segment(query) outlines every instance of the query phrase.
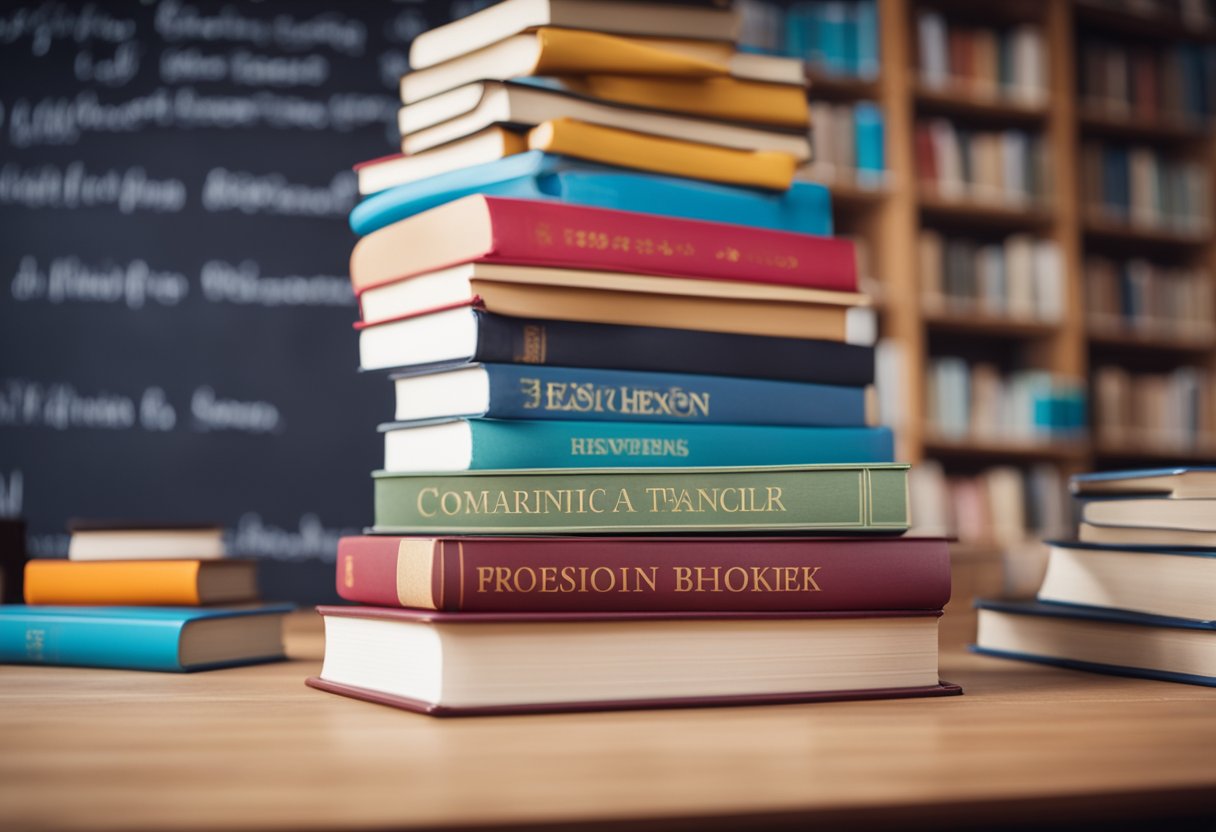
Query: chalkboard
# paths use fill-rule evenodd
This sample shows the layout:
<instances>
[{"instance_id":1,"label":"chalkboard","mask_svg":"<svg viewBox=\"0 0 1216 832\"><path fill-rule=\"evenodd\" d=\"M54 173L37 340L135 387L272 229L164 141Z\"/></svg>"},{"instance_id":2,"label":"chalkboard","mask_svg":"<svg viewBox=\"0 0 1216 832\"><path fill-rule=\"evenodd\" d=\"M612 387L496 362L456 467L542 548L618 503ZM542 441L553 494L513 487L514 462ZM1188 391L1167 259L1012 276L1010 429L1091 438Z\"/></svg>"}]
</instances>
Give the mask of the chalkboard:
<instances>
[{"instance_id":1,"label":"chalkboard","mask_svg":"<svg viewBox=\"0 0 1216 832\"><path fill-rule=\"evenodd\" d=\"M162 0L155 2L0 4L0 517L25 517L31 556L62 556L67 548L66 522L71 517L214 521L228 528L230 552L262 559L266 595L309 602L331 597L336 539L371 523L370 473L383 456L375 425L391 416L391 389L382 377L357 374L356 308L346 272L354 237L344 219L358 196L350 164L396 150L397 84L412 36L470 8L472 4Z\"/></svg>"}]
</instances>

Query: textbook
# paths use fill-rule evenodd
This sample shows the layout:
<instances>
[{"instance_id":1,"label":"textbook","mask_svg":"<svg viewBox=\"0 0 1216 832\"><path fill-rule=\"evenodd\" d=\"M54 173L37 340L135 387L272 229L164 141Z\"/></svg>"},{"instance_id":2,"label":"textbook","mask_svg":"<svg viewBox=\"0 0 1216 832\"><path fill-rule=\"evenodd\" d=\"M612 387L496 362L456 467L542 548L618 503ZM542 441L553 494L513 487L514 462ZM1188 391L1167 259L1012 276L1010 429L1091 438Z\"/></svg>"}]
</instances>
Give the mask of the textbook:
<instances>
[{"instance_id":1,"label":"textbook","mask_svg":"<svg viewBox=\"0 0 1216 832\"><path fill-rule=\"evenodd\" d=\"M1203 622L1113 610L1034 602L980 601L976 652L1079 670L1216 687L1216 622Z\"/></svg>"},{"instance_id":2,"label":"textbook","mask_svg":"<svg viewBox=\"0 0 1216 832\"><path fill-rule=\"evenodd\" d=\"M682 4L623 2L619 0L507 0L417 35L410 44L409 65L417 71L489 46L511 36L545 27L555 27L619 35L731 42L736 40L739 24L738 14L728 9Z\"/></svg>"},{"instance_id":3,"label":"textbook","mask_svg":"<svg viewBox=\"0 0 1216 832\"><path fill-rule=\"evenodd\" d=\"M394 381L396 404L394 419L402 422L464 417L499 419L611 420L621 422L666 422L684 424L716 424L860 427L875 424L876 397L872 389L768 380L755 378L551 367L516 364L479 364L427 373L395 374Z\"/></svg>"},{"instance_id":4,"label":"textbook","mask_svg":"<svg viewBox=\"0 0 1216 832\"><path fill-rule=\"evenodd\" d=\"M548 201L469 195L368 234L356 243L350 259L351 281L357 292L463 263L511 264L700 279L738 281L850 292L858 291L854 245L848 240L670 217L642 216L625 211L569 205Z\"/></svg>"},{"instance_id":5,"label":"textbook","mask_svg":"<svg viewBox=\"0 0 1216 832\"><path fill-rule=\"evenodd\" d=\"M828 537L453 537L425 538L378 535L341 538L337 547L336 589L341 598L355 603L461 612L632 612L661 611L748 612L884 610L940 610L950 598L950 565L947 542L939 538L885 537L832 538Z\"/></svg>"},{"instance_id":6,"label":"textbook","mask_svg":"<svg viewBox=\"0 0 1216 832\"><path fill-rule=\"evenodd\" d=\"M380 426L385 446L385 471L404 472L553 468L712 466L891 462L895 453L890 428L844 428L654 423L644 424L608 421L456 419L437 423L393 423Z\"/></svg>"},{"instance_id":7,"label":"textbook","mask_svg":"<svg viewBox=\"0 0 1216 832\"><path fill-rule=\"evenodd\" d=\"M376 347L375 362L362 364L364 370L391 368L451 368L476 363L513 363L532 366L558 366L753 377L846 386L862 386L874 383L874 348L832 341L719 333L659 327L582 323L496 315L474 308L462 307L406 319L392 324L395 334ZM361 343L374 328L361 332Z\"/></svg>"},{"instance_id":8,"label":"textbook","mask_svg":"<svg viewBox=\"0 0 1216 832\"><path fill-rule=\"evenodd\" d=\"M273 661L284 658L281 629L282 617L293 609L290 605L267 605L236 607L191 608L187 607L81 606L0 606L0 663L66 665L152 671L194 671Z\"/></svg>"},{"instance_id":9,"label":"textbook","mask_svg":"<svg viewBox=\"0 0 1216 832\"><path fill-rule=\"evenodd\" d=\"M580 205L826 236L833 234L830 194L825 185L795 181L788 190L778 192L741 188L684 178L647 174L534 151L529 151L394 187L366 198L352 209L349 219L351 229L361 236L455 199L475 193L512 198L556 200L569 205ZM387 166L395 160L425 159L424 154L414 157L388 157L381 161Z\"/></svg>"},{"instance_id":10,"label":"textbook","mask_svg":"<svg viewBox=\"0 0 1216 832\"><path fill-rule=\"evenodd\" d=\"M68 554L70 560L163 560L178 559L193 560L222 558L225 553L222 528L214 526L118 520L78 520L69 523L70 536Z\"/></svg>"},{"instance_id":11,"label":"textbook","mask_svg":"<svg viewBox=\"0 0 1216 832\"><path fill-rule=\"evenodd\" d=\"M402 136L401 149L405 154L414 154L476 133L496 124L534 126L553 119L571 118L608 127L630 130L659 136L744 150L774 151L789 154L802 163L810 158L810 147L805 128L791 128L709 118L602 101L563 90L541 87L518 81L482 81L460 87L402 107L398 115L398 125Z\"/></svg>"},{"instance_id":12,"label":"textbook","mask_svg":"<svg viewBox=\"0 0 1216 832\"><path fill-rule=\"evenodd\" d=\"M489 534L667 532L716 532L735 531L900 534L909 527L906 463L703 468L622 468L491 471L407 474L374 471L375 533L416 534Z\"/></svg>"},{"instance_id":13,"label":"textbook","mask_svg":"<svg viewBox=\"0 0 1216 832\"><path fill-rule=\"evenodd\" d=\"M459 613L365 607L319 607L326 629L325 660L320 674L306 683L322 690L436 716L669 707L773 704L838 699L867 699L958 694L962 690L937 679L937 612L749 613Z\"/></svg>"},{"instance_id":14,"label":"textbook","mask_svg":"<svg viewBox=\"0 0 1216 832\"><path fill-rule=\"evenodd\" d=\"M24 596L27 604L49 605L190 606L206 604L249 602L257 599L256 563L248 560L78 561L51 559L34 559L26 567Z\"/></svg>"}]
</instances>

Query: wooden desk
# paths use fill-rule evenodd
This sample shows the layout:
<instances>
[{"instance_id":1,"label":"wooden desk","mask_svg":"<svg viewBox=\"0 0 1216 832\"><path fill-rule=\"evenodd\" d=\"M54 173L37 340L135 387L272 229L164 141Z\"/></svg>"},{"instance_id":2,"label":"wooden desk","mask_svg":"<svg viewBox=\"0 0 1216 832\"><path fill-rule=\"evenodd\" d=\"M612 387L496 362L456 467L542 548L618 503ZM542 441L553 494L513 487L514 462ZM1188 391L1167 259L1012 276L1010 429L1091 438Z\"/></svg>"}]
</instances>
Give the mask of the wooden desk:
<instances>
[{"instance_id":1,"label":"wooden desk","mask_svg":"<svg viewBox=\"0 0 1216 832\"><path fill-rule=\"evenodd\" d=\"M853 830L891 820L904 829L1016 823L1043 816L1053 821L1216 813L1216 690L1081 674L952 653L943 658L943 676L966 686L966 696L946 699L747 708L436 720L306 689L302 679L316 671L321 650L319 622L309 613L291 621L291 663L190 675L0 666L0 829L379 829L554 824L561 828L596 820L595 829L641 828L627 821L666 819L665 829L827 828L844 822Z\"/></svg>"}]
</instances>

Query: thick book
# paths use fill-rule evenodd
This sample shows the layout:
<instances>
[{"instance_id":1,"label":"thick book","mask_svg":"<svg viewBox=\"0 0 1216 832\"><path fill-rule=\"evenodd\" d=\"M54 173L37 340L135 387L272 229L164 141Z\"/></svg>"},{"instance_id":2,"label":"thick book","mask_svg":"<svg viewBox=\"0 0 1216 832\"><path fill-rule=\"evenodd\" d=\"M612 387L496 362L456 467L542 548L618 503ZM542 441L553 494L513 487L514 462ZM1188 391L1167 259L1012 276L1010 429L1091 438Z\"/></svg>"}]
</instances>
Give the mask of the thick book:
<instances>
[{"instance_id":1,"label":"thick book","mask_svg":"<svg viewBox=\"0 0 1216 832\"><path fill-rule=\"evenodd\" d=\"M692 468L627 468L491 471L409 474L374 472L375 532L405 534L487 534L669 532L902 533L909 527L907 464L890 464Z\"/></svg>"},{"instance_id":2,"label":"thick book","mask_svg":"<svg viewBox=\"0 0 1216 832\"><path fill-rule=\"evenodd\" d=\"M950 564L947 542L939 538L889 537L830 538L792 537L469 537L426 538L373 535L341 538L337 547L336 592L348 601L375 606L422 608L452 612L645 612L649 611L782 612L873 610L939 610L950 597Z\"/></svg>"},{"instance_id":3,"label":"thick book","mask_svg":"<svg viewBox=\"0 0 1216 832\"><path fill-rule=\"evenodd\" d=\"M1129 496L1084 500L1080 507L1082 521L1093 526L1173 530L1216 534L1216 499L1204 498L1177 499L1170 497L1139 497Z\"/></svg>"},{"instance_id":4,"label":"thick book","mask_svg":"<svg viewBox=\"0 0 1216 832\"><path fill-rule=\"evenodd\" d=\"M1082 542L1104 545L1167 548L1189 548L1216 549L1216 532L1192 529L1137 526L1097 525L1087 522L1080 522L1078 536Z\"/></svg>"},{"instance_id":5,"label":"thick book","mask_svg":"<svg viewBox=\"0 0 1216 832\"><path fill-rule=\"evenodd\" d=\"M385 366L386 355L396 354L402 336L398 324L415 317L465 305L508 316L635 326L660 326L715 332L842 341L872 346L874 337L873 315L865 295L783 285L675 277L487 263L467 263L358 292L363 321L359 322L361 366L367 369Z\"/></svg>"},{"instance_id":6,"label":"thick book","mask_svg":"<svg viewBox=\"0 0 1216 832\"><path fill-rule=\"evenodd\" d=\"M461 366L473 363L512 363L533 366L556 366L722 375L799 381L848 386L862 386L874 383L874 348L834 341L772 337L655 327L550 321L527 317L504 317L473 308L458 308L404 320L395 324L399 337L381 351L378 363L363 369L443 367Z\"/></svg>"},{"instance_id":7,"label":"thick book","mask_svg":"<svg viewBox=\"0 0 1216 832\"><path fill-rule=\"evenodd\" d=\"M463 417L541 420L608 420L626 422L662 422L680 424L712 424L858 427L876 425L876 399L872 388L801 383L753 378L490 363L469 365L434 372L395 374L395 421L416 421Z\"/></svg>"},{"instance_id":8,"label":"thick book","mask_svg":"<svg viewBox=\"0 0 1216 832\"><path fill-rule=\"evenodd\" d=\"M155 606L194 606L206 604L229 604L255 601L258 596L255 562L246 560L78 561L51 559L35 559L27 565L25 577L25 603L35 605Z\"/></svg>"},{"instance_id":9,"label":"thick book","mask_svg":"<svg viewBox=\"0 0 1216 832\"><path fill-rule=\"evenodd\" d=\"M388 189L364 199L352 209L349 220L352 231L364 235L434 207L471 194L530 199L553 199L562 203L742 225L823 236L833 234L830 192L821 184L795 181L788 190L771 191L734 187L686 178L640 172L537 151L526 151L493 161L454 168L422 179ZM504 132L488 138L489 148L478 152L494 154L509 140ZM385 187L385 179L370 182L368 187ZM414 157L395 157L402 161L426 158L425 154ZM394 156L378 161L388 164Z\"/></svg>"},{"instance_id":10,"label":"thick book","mask_svg":"<svg viewBox=\"0 0 1216 832\"><path fill-rule=\"evenodd\" d=\"M775 704L821 700L960 694L959 687L940 683L937 676L937 612L763 613L457 613L369 607L319 607L326 629L325 659L319 676L306 681L311 687L436 716L700 706Z\"/></svg>"},{"instance_id":11,"label":"thick book","mask_svg":"<svg viewBox=\"0 0 1216 832\"><path fill-rule=\"evenodd\" d=\"M738 14L728 9L673 3L642 4L618 0L505 0L467 16L419 34L410 44L409 65L416 70L432 66L489 46L511 36L545 27L556 27L629 36L734 42L739 26Z\"/></svg>"},{"instance_id":12,"label":"thick book","mask_svg":"<svg viewBox=\"0 0 1216 832\"><path fill-rule=\"evenodd\" d=\"M1042 601L1118 609L1147 614L1216 622L1216 550L1173 550L1144 547L1116 547L1072 541L1057 541L1050 544L1047 568L1037 596Z\"/></svg>"},{"instance_id":13,"label":"thick book","mask_svg":"<svg viewBox=\"0 0 1216 832\"><path fill-rule=\"evenodd\" d=\"M483 81L465 86L402 107L398 115L402 153L414 154L469 136L496 124L509 124L530 127L555 119L571 118L599 125L674 139L697 142L742 150L782 152L803 163L810 158L810 145L805 128L791 128L707 118L615 103L573 93L516 81Z\"/></svg>"},{"instance_id":14,"label":"thick book","mask_svg":"<svg viewBox=\"0 0 1216 832\"><path fill-rule=\"evenodd\" d=\"M222 527L184 524L132 522L123 520L91 520L81 519L71 521L68 557L72 560L197 560L223 558L225 551Z\"/></svg>"},{"instance_id":15,"label":"thick book","mask_svg":"<svg viewBox=\"0 0 1216 832\"><path fill-rule=\"evenodd\" d=\"M1216 623L1054 603L1002 601L979 601L977 641L974 650L979 653L1086 671L1216 687Z\"/></svg>"},{"instance_id":16,"label":"thick book","mask_svg":"<svg viewBox=\"0 0 1216 832\"><path fill-rule=\"evenodd\" d=\"M894 442L890 428L840 428L652 423L644 424L604 421L456 419L435 423L391 423L380 426L385 446L384 471L411 472L549 468L716 466L893 462Z\"/></svg>"},{"instance_id":17,"label":"thick book","mask_svg":"<svg viewBox=\"0 0 1216 832\"><path fill-rule=\"evenodd\" d=\"M1173 467L1165 468L1124 470L1076 475L1070 478L1071 492L1080 497L1112 497L1132 495L1166 497L1178 499L1216 498L1216 468L1202 467Z\"/></svg>"},{"instance_id":18,"label":"thick book","mask_svg":"<svg viewBox=\"0 0 1216 832\"><path fill-rule=\"evenodd\" d=\"M615 210L563 204L547 200L527 200L471 195L435 208L362 237L352 251L349 273L356 292L465 263L518 265L781 285L852 293L858 289L854 247L852 241L729 224L638 214Z\"/></svg>"},{"instance_id":19,"label":"thick book","mask_svg":"<svg viewBox=\"0 0 1216 832\"><path fill-rule=\"evenodd\" d=\"M257 606L204 608L111 606L103 607L61 606L0 606L0 663L62 665L171 672L194 671L274 661L283 658L282 619L292 606L270 604Z\"/></svg>"}]
</instances>

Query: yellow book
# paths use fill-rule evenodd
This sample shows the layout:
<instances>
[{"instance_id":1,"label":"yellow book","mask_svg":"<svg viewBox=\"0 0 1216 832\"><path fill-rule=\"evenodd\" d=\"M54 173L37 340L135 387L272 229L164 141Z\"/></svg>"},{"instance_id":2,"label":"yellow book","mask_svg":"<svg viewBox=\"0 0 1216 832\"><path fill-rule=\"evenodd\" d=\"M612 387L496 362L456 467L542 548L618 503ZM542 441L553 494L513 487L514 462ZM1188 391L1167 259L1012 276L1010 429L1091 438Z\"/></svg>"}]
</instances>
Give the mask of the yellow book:
<instances>
[{"instance_id":1,"label":"yellow book","mask_svg":"<svg viewBox=\"0 0 1216 832\"><path fill-rule=\"evenodd\" d=\"M620 75L590 74L584 77L564 78L561 84L570 91L598 99L629 105L727 120L806 129L810 112L804 87L751 81L727 77L688 79L664 77L631 77Z\"/></svg>"},{"instance_id":2,"label":"yellow book","mask_svg":"<svg viewBox=\"0 0 1216 832\"><path fill-rule=\"evenodd\" d=\"M769 151L745 151L661 137L591 124L571 119L555 119L534 127L528 134L528 148L606 164L663 174L722 183L782 190L790 188L796 165L794 157L785 153Z\"/></svg>"}]
</instances>

